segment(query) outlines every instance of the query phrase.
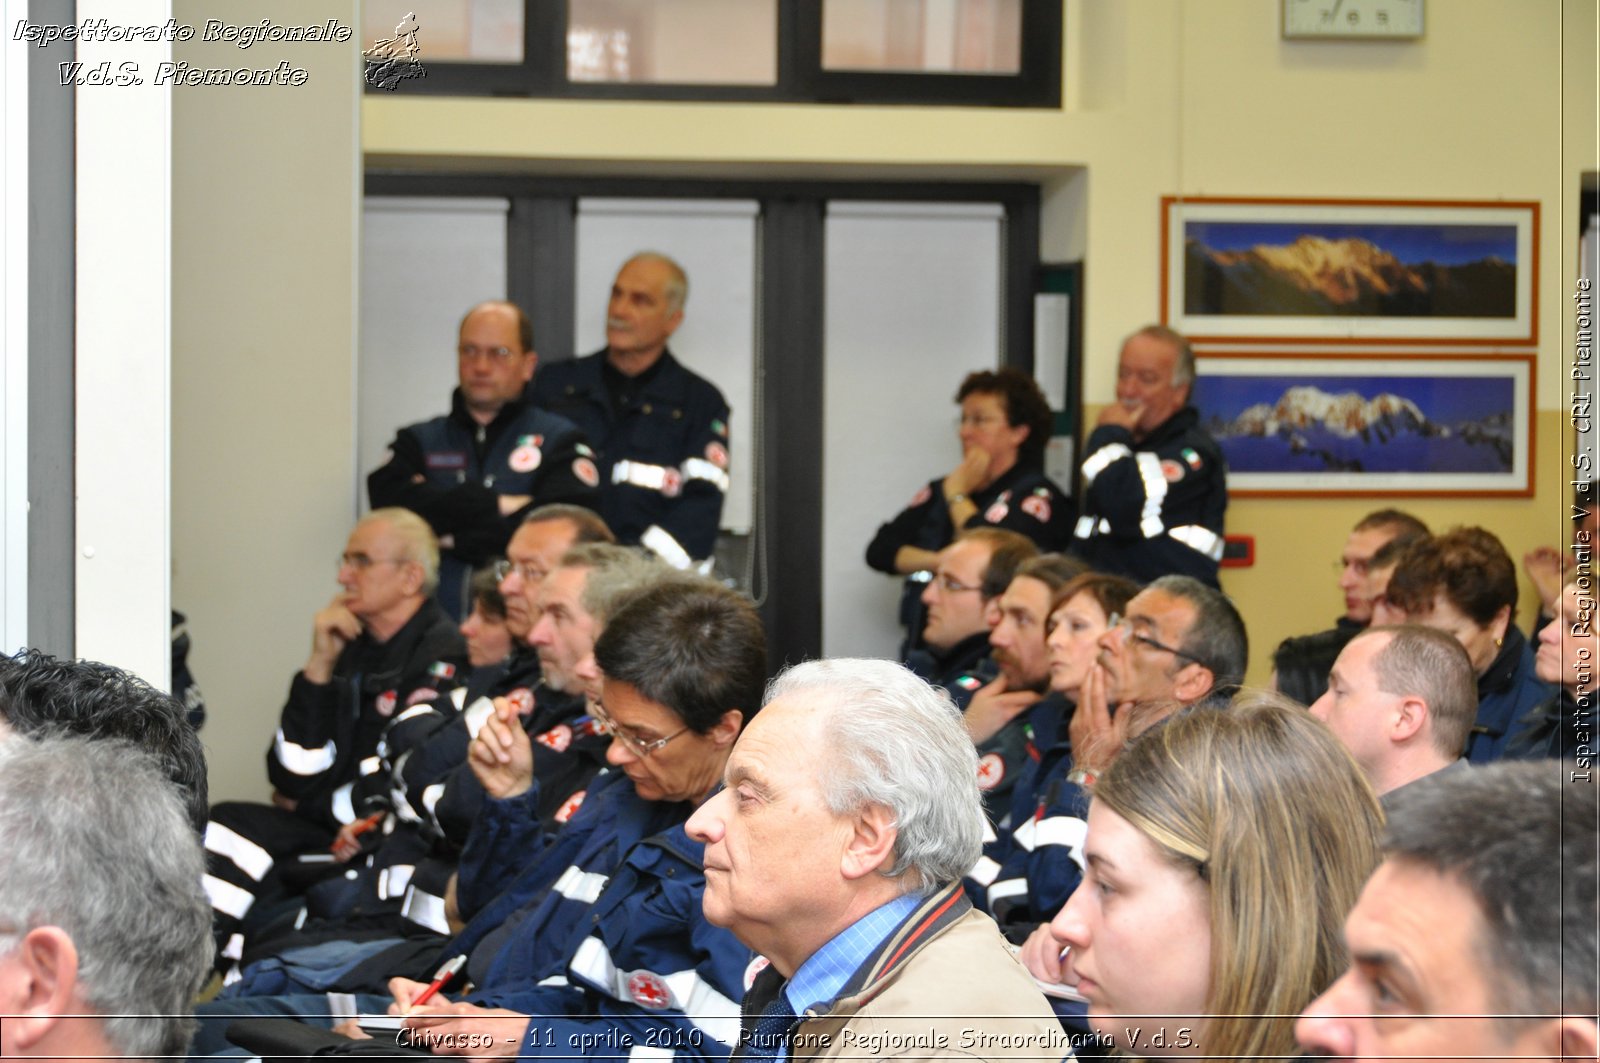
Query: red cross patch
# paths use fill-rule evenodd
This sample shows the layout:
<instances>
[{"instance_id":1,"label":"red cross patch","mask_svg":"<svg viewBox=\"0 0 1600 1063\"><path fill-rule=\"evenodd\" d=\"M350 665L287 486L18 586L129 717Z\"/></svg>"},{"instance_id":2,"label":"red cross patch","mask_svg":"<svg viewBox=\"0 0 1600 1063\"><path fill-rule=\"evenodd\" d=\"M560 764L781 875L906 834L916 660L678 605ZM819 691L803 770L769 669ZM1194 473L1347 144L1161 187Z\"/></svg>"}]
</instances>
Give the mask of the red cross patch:
<instances>
[{"instance_id":1,"label":"red cross patch","mask_svg":"<svg viewBox=\"0 0 1600 1063\"><path fill-rule=\"evenodd\" d=\"M761 971L770 965L770 961L764 956L757 955L749 964L744 974L744 988L748 991Z\"/></svg>"},{"instance_id":2,"label":"red cross patch","mask_svg":"<svg viewBox=\"0 0 1600 1063\"><path fill-rule=\"evenodd\" d=\"M729 457L727 449L721 443L714 441L707 444L705 451L706 459L720 469L726 470L729 465Z\"/></svg>"},{"instance_id":3,"label":"red cross patch","mask_svg":"<svg viewBox=\"0 0 1600 1063\"><path fill-rule=\"evenodd\" d=\"M579 790L568 798L553 815L553 820L557 823L566 823L577 811L583 802L586 795L586 790Z\"/></svg>"},{"instance_id":4,"label":"red cross patch","mask_svg":"<svg viewBox=\"0 0 1600 1063\"><path fill-rule=\"evenodd\" d=\"M991 752L983 755L979 760L977 770L977 780L980 790L988 791L993 789L1001 783L1005 776L1005 764L1003 758L997 753Z\"/></svg>"},{"instance_id":5,"label":"red cross patch","mask_svg":"<svg viewBox=\"0 0 1600 1063\"><path fill-rule=\"evenodd\" d=\"M516 448L509 457L509 465L514 472L523 473L532 472L538 468L542 460L541 450L536 445L524 445Z\"/></svg>"},{"instance_id":6,"label":"red cross patch","mask_svg":"<svg viewBox=\"0 0 1600 1063\"><path fill-rule=\"evenodd\" d=\"M598 471L593 461L586 457L580 457L574 460L572 467L574 475L579 481L592 488L598 486L600 479Z\"/></svg>"},{"instance_id":7,"label":"red cross patch","mask_svg":"<svg viewBox=\"0 0 1600 1063\"><path fill-rule=\"evenodd\" d=\"M1186 468L1178 462L1170 459L1161 459L1160 466L1163 476L1169 483L1175 483L1179 481L1186 475Z\"/></svg>"},{"instance_id":8,"label":"red cross patch","mask_svg":"<svg viewBox=\"0 0 1600 1063\"><path fill-rule=\"evenodd\" d=\"M430 701L438 697L438 691L432 688L423 687L415 689L408 697L406 703L407 707L409 707L425 701Z\"/></svg>"},{"instance_id":9,"label":"red cross patch","mask_svg":"<svg viewBox=\"0 0 1600 1063\"><path fill-rule=\"evenodd\" d=\"M931 496L931 489L929 485L923 485L913 497L909 503L908 508L915 508L924 504L930 500Z\"/></svg>"},{"instance_id":10,"label":"red cross patch","mask_svg":"<svg viewBox=\"0 0 1600 1063\"><path fill-rule=\"evenodd\" d=\"M991 524L997 524L1003 520L1009 512L1009 508L1003 495L1002 498L995 501L984 513L984 520Z\"/></svg>"},{"instance_id":11,"label":"red cross patch","mask_svg":"<svg viewBox=\"0 0 1600 1063\"><path fill-rule=\"evenodd\" d=\"M526 687L513 689L507 696L507 701L519 715L527 715L532 711L535 701L532 691Z\"/></svg>"},{"instance_id":12,"label":"red cross patch","mask_svg":"<svg viewBox=\"0 0 1600 1063\"><path fill-rule=\"evenodd\" d=\"M375 709L382 717L388 717L392 715L397 705L397 691L392 689L378 694L375 703Z\"/></svg>"},{"instance_id":13,"label":"red cross patch","mask_svg":"<svg viewBox=\"0 0 1600 1063\"><path fill-rule=\"evenodd\" d=\"M663 978L644 969L630 974L627 979L627 990L633 1001L641 1006L657 1010L667 1008L671 1002L671 993Z\"/></svg>"},{"instance_id":14,"label":"red cross patch","mask_svg":"<svg viewBox=\"0 0 1600 1063\"><path fill-rule=\"evenodd\" d=\"M557 726L537 736L535 740L539 743L557 752L563 752L569 747L572 739L572 728L565 724L558 724Z\"/></svg>"},{"instance_id":15,"label":"red cross patch","mask_svg":"<svg viewBox=\"0 0 1600 1063\"><path fill-rule=\"evenodd\" d=\"M664 496L670 498L676 497L681 493L683 477L681 473L677 468L667 467L664 471L661 492Z\"/></svg>"},{"instance_id":16,"label":"red cross patch","mask_svg":"<svg viewBox=\"0 0 1600 1063\"><path fill-rule=\"evenodd\" d=\"M1022 501L1021 508L1024 512L1034 517L1042 523L1048 523L1051 515L1051 506L1047 497L1040 495L1031 495Z\"/></svg>"}]
</instances>

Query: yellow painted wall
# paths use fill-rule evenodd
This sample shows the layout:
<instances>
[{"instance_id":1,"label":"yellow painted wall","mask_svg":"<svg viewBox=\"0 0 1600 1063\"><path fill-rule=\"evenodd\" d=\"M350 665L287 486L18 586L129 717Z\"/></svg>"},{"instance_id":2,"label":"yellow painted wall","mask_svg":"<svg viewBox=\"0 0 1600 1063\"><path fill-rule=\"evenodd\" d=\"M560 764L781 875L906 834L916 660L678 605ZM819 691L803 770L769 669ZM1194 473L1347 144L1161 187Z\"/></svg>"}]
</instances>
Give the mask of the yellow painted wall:
<instances>
[{"instance_id":1,"label":"yellow painted wall","mask_svg":"<svg viewBox=\"0 0 1600 1063\"><path fill-rule=\"evenodd\" d=\"M1595 6L1591 0L1452 0L1428 5L1426 36L1418 42L1287 42L1280 38L1278 4L1269 0L1067 0L1065 106L1059 111L473 100L367 97L362 140L369 165L490 168L536 172L1032 178L1044 188L1043 258L1085 257L1087 278L1085 389L1091 413L1109 398L1119 338L1158 314L1158 199L1165 194L1415 198L1532 199L1542 204L1536 492L1533 500L1399 500L1436 528L1479 522L1501 534L1514 556L1563 534L1563 389L1577 233L1574 213L1581 172L1595 169ZM1265 680L1267 657L1280 638L1326 626L1342 609L1331 566L1352 523L1389 500L1238 500L1229 511L1229 530L1256 536L1256 567L1225 572L1224 582L1250 623L1255 652L1252 679Z\"/></svg>"},{"instance_id":2,"label":"yellow painted wall","mask_svg":"<svg viewBox=\"0 0 1600 1063\"><path fill-rule=\"evenodd\" d=\"M172 92L172 602L188 616L193 643L189 664L208 701L206 729L212 799L266 798L263 758L292 676L309 651L311 614L335 592L334 564L355 514L354 383L360 166L357 144L360 42L257 43L245 51L229 43L196 39L174 45L174 58L201 67L273 67L282 59L309 72L301 87L186 87ZM202 28L207 17L234 23L319 24L330 17L354 27L354 4L302 0L237 3L220 15L216 5L181 0L173 9L178 23Z\"/></svg>"}]
</instances>

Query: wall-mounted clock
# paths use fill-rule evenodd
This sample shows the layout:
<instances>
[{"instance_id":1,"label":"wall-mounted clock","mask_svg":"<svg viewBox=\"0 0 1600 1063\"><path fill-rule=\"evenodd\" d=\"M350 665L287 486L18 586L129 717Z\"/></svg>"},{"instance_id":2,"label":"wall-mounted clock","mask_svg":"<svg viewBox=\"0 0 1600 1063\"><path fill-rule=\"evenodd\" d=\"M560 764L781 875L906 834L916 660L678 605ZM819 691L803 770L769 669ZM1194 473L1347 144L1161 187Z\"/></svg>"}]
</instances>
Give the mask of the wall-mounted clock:
<instances>
[{"instance_id":1,"label":"wall-mounted clock","mask_svg":"<svg viewBox=\"0 0 1600 1063\"><path fill-rule=\"evenodd\" d=\"M1385 39L1412 40L1422 37L1424 22L1423 0L1282 0L1282 36L1286 39Z\"/></svg>"}]
</instances>

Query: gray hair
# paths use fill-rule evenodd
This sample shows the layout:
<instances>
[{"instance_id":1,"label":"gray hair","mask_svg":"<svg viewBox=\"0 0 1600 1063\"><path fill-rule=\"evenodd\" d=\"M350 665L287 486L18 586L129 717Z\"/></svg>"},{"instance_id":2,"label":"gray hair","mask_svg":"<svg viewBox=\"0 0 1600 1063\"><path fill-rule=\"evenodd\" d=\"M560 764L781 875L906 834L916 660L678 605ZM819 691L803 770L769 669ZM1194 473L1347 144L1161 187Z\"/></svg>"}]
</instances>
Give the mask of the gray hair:
<instances>
[{"instance_id":1,"label":"gray hair","mask_svg":"<svg viewBox=\"0 0 1600 1063\"><path fill-rule=\"evenodd\" d=\"M1464 771L1437 774L1390 794L1384 849L1388 857L1429 868L1460 883L1474 897L1487 931L1480 944L1482 969L1498 974L1489 984L1500 987L1504 999L1490 1000L1491 1011L1514 1014L1497 1020L1512 1032L1536 1017L1558 1014L1594 1016L1600 995L1597 991L1597 858L1593 828L1600 810L1594 778L1567 773L1558 761L1500 762Z\"/></svg>"},{"instance_id":2,"label":"gray hair","mask_svg":"<svg viewBox=\"0 0 1600 1063\"><path fill-rule=\"evenodd\" d=\"M588 572L579 603L600 628L626 602L675 571L659 559L638 549L606 543L583 543L569 549L559 560L557 568L585 568Z\"/></svg>"},{"instance_id":3,"label":"gray hair","mask_svg":"<svg viewBox=\"0 0 1600 1063\"><path fill-rule=\"evenodd\" d=\"M653 262L664 266L669 273L665 287L665 294L669 310L673 312L681 311L686 303L689 287L687 275L681 265L671 257L657 251L642 251L631 256L624 266L637 262Z\"/></svg>"},{"instance_id":4,"label":"gray hair","mask_svg":"<svg viewBox=\"0 0 1600 1063\"><path fill-rule=\"evenodd\" d=\"M56 926L70 936L78 954L78 993L104 1019L103 1034L117 1053L136 1058L184 1055L194 1024L188 1013L212 959L211 912L202 887L205 860L173 786L149 757L124 741L55 736L36 741L0 739L0 924L17 938L40 926ZM0 949L15 949L17 940L4 937Z\"/></svg>"},{"instance_id":5,"label":"gray hair","mask_svg":"<svg viewBox=\"0 0 1600 1063\"><path fill-rule=\"evenodd\" d=\"M765 702L796 695L816 698L828 708L824 728L826 749L815 752L823 767L821 783L829 809L836 815L851 815L870 805L882 806L892 814L897 829L891 877L901 877L903 891L930 894L948 883L959 881L980 857L985 820L977 782L977 755L958 710L945 692L933 687L899 664L875 659L834 659L807 662L787 669L768 685Z\"/></svg>"},{"instance_id":6,"label":"gray hair","mask_svg":"<svg viewBox=\"0 0 1600 1063\"><path fill-rule=\"evenodd\" d=\"M1172 386L1179 387L1191 385L1196 375L1194 350L1188 338L1172 328L1153 323L1138 330L1132 335L1146 337L1164 342L1172 347L1176 355L1171 382Z\"/></svg>"},{"instance_id":7,"label":"gray hair","mask_svg":"<svg viewBox=\"0 0 1600 1063\"><path fill-rule=\"evenodd\" d=\"M1233 603L1219 591L1187 576L1169 575L1153 580L1147 587L1185 600L1193 606L1196 613L1192 626L1181 638L1181 649L1213 674L1212 690L1237 686L1243 681L1248 659L1248 641L1244 622Z\"/></svg>"},{"instance_id":8,"label":"gray hair","mask_svg":"<svg viewBox=\"0 0 1600 1063\"><path fill-rule=\"evenodd\" d=\"M1477 679L1470 658L1461 643L1450 634L1416 624L1372 627L1356 634L1355 639L1386 633L1391 639L1373 658L1373 668L1379 690L1397 696L1420 696L1427 705L1434 748L1441 754L1453 759L1463 755L1478 709Z\"/></svg>"},{"instance_id":9,"label":"gray hair","mask_svg":"<svg viewBox=\"0 0 1600 1063\"><path fill-rule=\"evenodd\" d=\"M437 538L428 523L413 511L400 507L382 507L369 512L360 523L377 521L386 524L400 542L403 560L419 564L423 568L424 578L420 593L424 596L431 595L437 586L440 553Z\"/></svg>"}]
</instances>

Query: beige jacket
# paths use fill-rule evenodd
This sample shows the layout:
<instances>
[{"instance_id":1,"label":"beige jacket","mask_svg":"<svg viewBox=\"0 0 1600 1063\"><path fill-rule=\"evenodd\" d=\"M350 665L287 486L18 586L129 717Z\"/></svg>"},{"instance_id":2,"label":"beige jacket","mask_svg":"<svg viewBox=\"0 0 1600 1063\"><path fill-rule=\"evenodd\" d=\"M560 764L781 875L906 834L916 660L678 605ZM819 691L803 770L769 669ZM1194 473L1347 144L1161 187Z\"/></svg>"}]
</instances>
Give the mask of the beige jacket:
<instances>
[{"instance_id":1,"label":"beige jacket","mask_svg":"<svg viewBox=\"0 0 1600 1063\"><path fill-rule=\"evenodd\" d=\"M973 908L957 883L926 899L854 976L836 1000L806 1011L793 1032L789 1058L794 1063L815 1059L964 1059L1023 1060L1059 1059L1071 1054L1071 1044L1027 970L1017 961L991 919ZM783 984L775 969L764 969L745 997L744 1014L747 1031ZM742 1058L742 1045L733 1058Z\"/></svg>"}]
</instances>

